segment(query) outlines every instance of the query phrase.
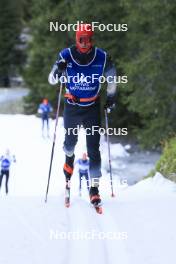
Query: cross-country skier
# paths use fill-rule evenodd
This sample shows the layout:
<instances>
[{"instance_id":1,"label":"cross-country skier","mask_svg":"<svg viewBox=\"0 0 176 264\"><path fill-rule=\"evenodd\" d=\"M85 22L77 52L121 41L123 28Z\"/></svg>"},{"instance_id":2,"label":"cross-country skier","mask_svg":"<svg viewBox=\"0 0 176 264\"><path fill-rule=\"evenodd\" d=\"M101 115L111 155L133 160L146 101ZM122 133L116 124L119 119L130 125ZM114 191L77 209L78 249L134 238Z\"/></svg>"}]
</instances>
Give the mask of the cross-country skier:
<instances>
[{"instance_id":1,"label":"cross-country skier","mask_svg":"<svg viewBox=\"0 0 176 264\"><path fill-rule=\"evenodd\" d=\"M116 77L116 70L109 55L103 50L94 46L92 38L94 33L90 24L82 24L78 26L76 33L76 45L64 49L59 52L58 57L49 75L49 83L53 85L58 83L58 78L64 73L67 78L64 111L64 126L66 130L71 133L65 133L65 139L63 148L66 155L66 158L64 166L64 171L66 179L66 189L69 189L69 183L73 173L74 161L74 151L78 136L69 130L69 128L74 128L82 124L84 128L92 129L94 127L100 127L101 123L100 104L100 93L101 85L99 77L101 76L110 77L107 86L107 101L104 107L110 111L115 107L116 83L113 78ZM90 193L90 201L95 207L101 203L99 191L99 179L101 176L101 160L99 148L100 136L99 132L95 130L93 134L92 132L86 134L87 150L90 162L90 171L91 185L89 195ZM76 76L81 76L80 80L76 81ZM98 78L93 80L93 77Z\"/></svg>"},{"instance_id":2,"label":"cross-country skier","mask_svg":"<svg viewBox=\"0 0 176 264\"><path fill-rule=\"evenodd\" d=\"M6 189L6 194L8 194L8 185L10 173L10 167L12 162L16 162L16 159L14 155L11 155L9 149L7 149L4 156L3 154L0 158L1 165L0 180L0 188L1 190L1 186L3 177L4 176L6 177L6 181L5 185Z\"/></svg>"},{"instance_id":3,"label":"cross-country skier","mask_svg":"<svg viewBox=\"0 0 176 264\"><path fill-rule=\"evenodd\" d=\"M78 159L76 163L78 165L79 177L79 193L81 197L82 183L83 178L87 179L86 180L87 188L89 192L89 183L90 185L89 180L89 159L87 158L87 154L85 153L83 153L82 158Z\"/></svg>"},{"instance_id":4,"label":"cross-country skier","mask_svg":"<svg viewBox=\"0 0 176 264\"><path fill-rule=\"evenodd\" d=\"M46 122L47 130L47 135L49 138L49 116L50 114L53 110L50 103L49 103L47 98L44 98L42 103L39 105L38 112L41 116L42 122L42 135L44 138L44 132L45 124Z\"/></svg>"}]
</instances>

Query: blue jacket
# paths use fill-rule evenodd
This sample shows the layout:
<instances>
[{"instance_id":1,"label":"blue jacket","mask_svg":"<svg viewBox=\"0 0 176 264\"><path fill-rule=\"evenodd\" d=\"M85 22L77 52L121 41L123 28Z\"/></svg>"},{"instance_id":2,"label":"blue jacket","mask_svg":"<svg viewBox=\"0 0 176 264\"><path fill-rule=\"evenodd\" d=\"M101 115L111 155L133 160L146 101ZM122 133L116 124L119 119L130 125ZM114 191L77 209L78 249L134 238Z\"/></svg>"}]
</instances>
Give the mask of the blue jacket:
<instances>
[{"instance_id":1,"label":"blue jacket","mask_svg":"<svg viewBox=\"0 0 176 264\"><path fill-rule=\"evenodd\" d=\"M95 55L91 62L85 65L78 64L74 59L71 52L70 48L66 48L59 53L59 57L67 61L66 76L68 80L66 84L67 91L74 96L80 98L90 98L98 95L101 88L101 84L99 80L99 77L103 76L105 64L106 62L106 52L99 48L95 48ZM78 105L89 105L93 104L93 102L79 102Z\"/></svg>"},{"instance_id":2,"label":"blue jacket","mask_svg":"<svg viewBox=\"0 0 176 264\"><path fill-rule=\"evenodd\" d=\"M89 160L88 159L84 160L82 159L80 159L76 162L78 163L79 173L84 174L88 174L89 170Z\"/></svg>"},{"instance_id":3,"label":"blue jacket","mask_svg":"<svg viewBox=\"0 0 176 264\"><path fill-rule=\"evenodd\" d=\"M42 103L39 105L38 112L39 113L43 116L41 117L48 117L49 113L53 111L52 107L51 107L50 103L46 104Z\"/></svg>"},{"instance_id":4,"label":"blue jacket","mask_svg":"<svg viewBox=\"0 0 176 264\"><path fill-rule=\"evenodd\" d=\"M15 156L8 156L4 155L3 157L2 155L0 159L1 163L1 170L8 171L10 169L11 163L12 162L16 162L16 160Z\"/></svg>"}]
</instances>

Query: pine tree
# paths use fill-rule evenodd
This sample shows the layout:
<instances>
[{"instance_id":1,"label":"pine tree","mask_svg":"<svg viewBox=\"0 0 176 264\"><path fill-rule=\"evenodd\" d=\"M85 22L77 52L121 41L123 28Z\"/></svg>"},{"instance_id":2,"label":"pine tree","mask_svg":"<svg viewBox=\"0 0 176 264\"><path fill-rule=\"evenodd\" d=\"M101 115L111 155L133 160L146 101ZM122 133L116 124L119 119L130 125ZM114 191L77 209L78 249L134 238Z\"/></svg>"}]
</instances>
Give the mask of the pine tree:
<instances>
[{"instance_id":1,"label":"pine tree","mask_svg":"<svg viewBox=\"0 0 176 264\"><path fill-rule=\"evenodd\" d=\"M52 65L56 59L57 52L75 42L75 32L49 32L49 21L57 21L61 24L75 23L78 21L90 22L95 21L106 24L110 23L115 24L128 24L128 32L119 32L95 31L95 45L105 49L112 57L117 69L118 75L128 75L128 85L118 85L118 106L111 118L113 126L134 128L134 133L138 135L138 139L146 145L157 145L162 139L167 138L169 134L174 132L176 128L175 118L176 106L175 70L176 52L175 40L176 38L175 22L176 8L173 1L165 1L164 3L158 0L141 1L135 2L131 0L120 0L116 1L112 0L107 1L103 0L85 0L84 3L80 0L67 0L55 1L39 0L41 1L33 1L32 10L31 32L32 36L29 52L28 63L25 72L25 79L30 89L30 94L27 99L28 113L34 113L41 98L46 97L56 106L57 101L56 90L49 85L47 81L48 74ZM104 104L106 87L102 88L102 105Z\"/></svg>"},{"instance_id":2,"label":"pine tree","mask_svg":"<svg viewBox=\"0 0 176 264\"><path fill-rule=\"evenodd\" d=\"M42 98L47 97L55 108L57 105L57 87L51 87L48 82L48 75L54 62L56 61L58 52L62 49L67 46L68 36L66 32L65 33L60 31L56 32L51 32L49 29L50 21L56 21L60 20L60 23L64 23L65 15L68 11L67 10L67 5L64 0L58 4L58 1L51 1L49 4L47 0L42 0L33 3L32 12L32 19L30 25L32 37L32 40L29 46L28 57L28 62L25 69L24 74L25 80L27 84L30 89L30 93L26 100L26 114L35 113L37 109L38 105Z\"/></svg>"},{"instance_id":3,"label":"pine tree","mask_svg":"<svg viewBox=\"0 0 176 264\"><path fill-rule=\"evenodd\" d=\"M16 52L17 54L16 46L19 42L19 37L21 30L22 25L21 16L21 4L20 0L1 0L0 3L0 85L8 87L10 84L10 80L9 78L13 71L14 71L13 68L16 67Z\"/></svg>"},{"instance_id":4,"label":"pine tree","mask_svg":"<svg viewBox=\"0 0 176 264\"><path fill-rule=\"evenodd\" d=\"M176 77L175 73L176 65L176 45L174 44L176 39L176 24L175 20L176 10L175 3L172 1L162 2L158 0L135 2L131 0L124 0L127 12L126 18L130 26L129 27L126 56L124 58L124 68L128 75L129 79L128 89L123 91L126 93L126 102L130 111L137 113L140 119L140 127L137 125L135 129L141 142L146 146L157 145L170 134L176 130L175 116L176 110Z\"/></svg>"}]
</instances>

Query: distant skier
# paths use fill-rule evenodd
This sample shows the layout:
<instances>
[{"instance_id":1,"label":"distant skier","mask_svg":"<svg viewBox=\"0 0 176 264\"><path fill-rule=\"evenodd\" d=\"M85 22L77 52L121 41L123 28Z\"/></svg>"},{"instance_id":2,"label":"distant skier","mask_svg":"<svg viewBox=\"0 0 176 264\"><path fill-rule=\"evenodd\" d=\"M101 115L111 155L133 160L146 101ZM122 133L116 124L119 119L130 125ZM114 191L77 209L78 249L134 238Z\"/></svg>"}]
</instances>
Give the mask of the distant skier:
<instances>
[{"instance_id":1,"label":"distant skier","mask_svg":"<svg viewBox=\"0 0 176 264\"><path fill-rule=\"evenodd\" d=\"M90 185L89 180L89 159L87 158L87 154L85 153L83 153L83 155L81 159L77 160L76 164L78 164L79 178L79 193L81 197L82 183L82 181L85 176L88 192L89 190L89 183Z\"/></svg>"},{"instance_id":2,"label":"distant skier","mask_svg":"<svg viewBox=\"0 0 176 264\"><path fill-rule=\"evenodd\" d=\"M5 155L2 155L0 158L1 165L0 180L0 188L1 190L1 186L3 177L4 176L6 177L6 181L5 185L6 189L6 193L7 195L9 190L8 185L10 173L10 167L12 162L16 162L16 159L14 155L11 155L9 149L7 149Z\"/></svg>"},{"instance_id":3,"label":"distant skier","mask_svg":"<svg viewBox=\"0 0 176 264\"><path fill-rule=\"evenodd\" d=\"M44 132L45 124L46 122L47 130L47 135L49 138L49 117L50 113L54 110L53 109L48 101L49 100L45 98L44 100L43 98L43 102L39 105L38 112L41 116L42 122L42 135L44 138Z\"/></svg>"},{"instance_id":4,"label":"distant skier","mask_svg":"<svg viewBox=\"0 0 176 264\"><path fill-rule=\"evenodd\" d=\"M78 26L76 33L76 45L63 49L58 55L57 60L53 66L48 79L50 84L54 85L58 83L58 77L65 73L67 79L64 110L64 129L71 132L65 134L64 149L66 156L64 167L64 171L66 179L66 191L70 189L69 185L71 177L73 173L74 161L74 151L78 136L69 129L73 129L82 124L84 128L93 129L93 127L101 127L100 96L101 83L99 78L102 76L111 80L107 84L107 98L105 108L111 111L115 105L116 83L114 80L116 76L116 70L109 55L103 50L94 46L93 45L93 32L90 24L82 24ZM99 179L101 176L101 160L99 148L100 134L98 130L86 135L87 147L87 151L90 162L90 170L91 186L89 194L91 203L96 207L101 203L99 192ZM77 83L75 80L77 76L81 76ZM93 76L98 78L93 80ZM67 200L69 202L69 194Z\"/></svg>"}]
</instances>

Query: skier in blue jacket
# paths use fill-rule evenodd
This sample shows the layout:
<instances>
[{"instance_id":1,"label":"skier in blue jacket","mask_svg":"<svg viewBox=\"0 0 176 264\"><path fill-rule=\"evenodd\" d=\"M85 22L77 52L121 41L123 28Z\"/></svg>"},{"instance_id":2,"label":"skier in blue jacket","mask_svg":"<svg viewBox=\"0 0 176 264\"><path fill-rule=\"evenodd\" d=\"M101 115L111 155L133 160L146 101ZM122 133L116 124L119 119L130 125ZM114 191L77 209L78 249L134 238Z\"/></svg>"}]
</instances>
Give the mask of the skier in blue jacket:
<instances>
[{"instance_id":1,"label":"skier in blue jacket","mask_svg":"<svg viewBox=\"0 0 176 264\"><path fill-rule=\"evenodd\" d=\"M38 112L41 116L42 122L42 136L44 136L44 132L45 122L47 126L47 135L49 138L49 116L50 114L53 110L50 103L49 103L47 98L44 98L42 103L39 105Z\"/></svg>"},{"instance_id":2,"label":"skier in blue jacket","mask_svg":"<svg viewBox=\"0 0 176 264\"><path fill-rule=\"evenodd\" d=\"M90 185L89 180L89 159L87 158L87 154L85 153L83 153L82 158L78 159L76 163L78 165L79 177L79 193L81 197L82 183L83 178L87 179L86 180L87 188L89 192L89 183Z\"/></svg>"},{"instance_id":3,"label":"skier in blue jacket","mask_svg":"<svg viewBox=\"0 0 176 264\"><path fill-rule=\"evenodd\" d=\"M8 185L10 173L10 167L12 162L16 162L16 159L14 155L10 155L10 153L9 149L7 149L5 155L2 155L0 158L1 165L0 180L0 188L1 190L1 186L3 177L4 176L6 177L6 181L5 185L6 189L6 193L7 195L9 190Z\"/></svg>"},{"instance_id":4,"label":"skier in blue jacket","mask_svg":"<svg viewBox=\"0 0 176 264\"><path fill-rule=\"evenodd\" d=\"M101 85L99 77L101 76L110 77L111 81L107 82L107 98L105 108L111 111L115 105L116 83L112 77L116 77L116 70L110 57L105 51L93 45L92 37L94 32L93 32L90 24L84 24L77 28L76 35L76 44L59 52L58 57L49 75L48 79L50 84L53 85L57 84L61 75L65 75L67 79L66 88L64 110L64 124L65 130L69 132L65 134L65 139L63 148L66 156L64 167L64 172L66 179L66 190L68 188L71 177L73 173L74 161L74 151L78 136L69 129L73 129L81 125L85 128L91 129L94 127L101 127L100 96ZM89 167L91 182L90 193L90 200L93 205L97 205L101 203L101 200L99 192L99 179L101 176L101 158L99 149L100 137L100 133L97 131L86 135L87 151L90 162L90 169ZM76 76L80 78L76 84ZM97 77L92 80L93 75Z\"/></svg>"}]
</instances>

